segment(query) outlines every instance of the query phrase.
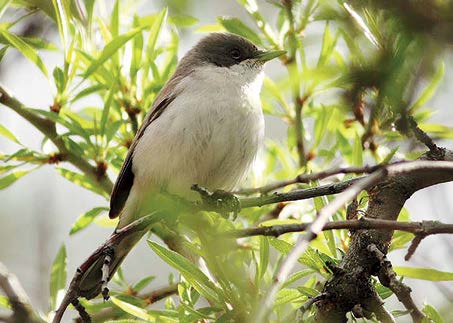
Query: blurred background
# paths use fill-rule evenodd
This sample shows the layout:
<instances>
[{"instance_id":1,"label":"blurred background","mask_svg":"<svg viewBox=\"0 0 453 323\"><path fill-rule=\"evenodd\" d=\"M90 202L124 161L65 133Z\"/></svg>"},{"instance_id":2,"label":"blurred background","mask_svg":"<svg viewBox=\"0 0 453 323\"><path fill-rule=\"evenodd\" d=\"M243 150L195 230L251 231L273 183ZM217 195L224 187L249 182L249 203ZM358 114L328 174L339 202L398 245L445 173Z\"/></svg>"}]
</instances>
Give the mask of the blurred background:
<instances>
[{"instance_id":1,"label":"blurred background","mask_svg":"<svg viewBox=\"0 0 453 323\"><path fill-rule=\"evenodd\" d=\"M77 217L94 207L108 205L107 201L77 186L58 175L52 166L43 166L0 192L0 259L12 273L16 274L36 307L46 311L48 304L50 267L55 256L62 243L66 244L68 257L68 278L72 276L76 268L111 232L112 228L93 225L79 234L69 237L69 230ZM45 108L53 104L53 89L33 64L26 60L18 53L11 50L5 56L0 67L0 82L21 101L30 107ZM217 16L234 16L249 22L249 17L234 0L222 1L199 0L195 1L150 1L140 7L140 15L155 12L168 5L171 10L199 18L199 24L180 33L180 57L204 34L196 32L197 26L215 23ZM436 186L419 192L410 199L406 205L413 221L436 220L452 223L453 201L452 197L453 183ZM391 252L390 257L394 265L430 267L440 270L453 272L453 236L439 236L425 238L408 264L404 259L405 250ZM149 250L143 240L127 258L123 266L125 276L131 282L146 275L155 275L156 279L151 285L156 287L166 284L170 268ZM451 106L453 99L453 55L445 54L445 76L430 104L436 112L432 120L447 126L453 126L453 110ZM412 286L417 303L421 304L427 299L439 309L453 305L453 285L446 282L428 282L407 279L407 283ZM40 148L42 136L19 116L7 108L0 106L0 123L6 125L26 146ZM58 44L59 35L55 25L41 15L37 15L34 19L18 25L16 31L24 35L44 35L47 40ZM307 33L306 53L318 53L321 45L323 26L314 24ZM266 117L266 137L285 141L286 125L277 119ZM49 71L61 61L61 53L57 51L42 51L41 56ZM258 1L266 17L272 21L278 19L274 14L274 8L265 1ZM13 153L18 147L0 136L0 153ZM267 65L267 74L277 76L284 72L278 63ZM439 145L453 150L453 141L440 141ZM106 1L105 13L110 12ZM391 297L390 302L396 303Z\"/></svg>"}]
</instances>

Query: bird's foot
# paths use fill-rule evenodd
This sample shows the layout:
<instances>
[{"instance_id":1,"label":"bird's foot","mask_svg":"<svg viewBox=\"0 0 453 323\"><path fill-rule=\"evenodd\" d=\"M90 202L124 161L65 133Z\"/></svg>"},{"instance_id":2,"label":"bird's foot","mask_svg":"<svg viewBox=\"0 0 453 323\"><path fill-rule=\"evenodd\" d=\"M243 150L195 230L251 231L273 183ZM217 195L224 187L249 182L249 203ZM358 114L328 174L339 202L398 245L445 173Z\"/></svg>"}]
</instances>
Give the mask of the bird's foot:
<instances>
[{"instance_id":1,"label":"bird's foot","mask_svg":"<svg viewBox=\"0 0 453 323\"><path fill-rule=\"evenodd\" d=\"M213 192L211 192L205 188L198 185L199 184L194 184L191 189L199 193L201 197L203 207L205 207L209 210L215 211L222 215L223 217L228 218L231 213L233 214L233 220L235 220L241 209L240 202L238 198L233 194L229 192L221 190L217 190Z\"/></svg>"},{"instance_id":2,"label":"bird's foot","mask_svg":"<svg viewBox=\"0 0 453 323\"><path fill-rule=\"evenodd\" d=\"M114 249L110 247L106 247L103 251L103 252L105 256L102 268L102 280L101 291L104 301L110 300L109 299L109 288L107 287L109 279L110 270L110 266L112 262L114 254Z\"/></svg>"}]
</instances>

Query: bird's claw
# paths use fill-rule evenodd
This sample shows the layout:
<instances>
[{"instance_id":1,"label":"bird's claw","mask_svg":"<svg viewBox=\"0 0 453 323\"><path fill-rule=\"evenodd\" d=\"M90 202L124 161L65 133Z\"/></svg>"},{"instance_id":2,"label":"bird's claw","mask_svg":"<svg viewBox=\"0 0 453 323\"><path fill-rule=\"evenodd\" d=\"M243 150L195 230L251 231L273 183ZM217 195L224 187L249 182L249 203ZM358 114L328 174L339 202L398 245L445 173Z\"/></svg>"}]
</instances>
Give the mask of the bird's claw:
<instances>
[{"instance_id":1,"label":"bird's claw","mask_svg":"<svg viewBox=\"0 0 453 323\"><path fill-rule=\"evenodd\" d=\"M235 220L241 209L240 202L238 198L233 194L229 192L221 190L217 190L213 192L211 192L205 188L198 185L199 184L193 184L191 189L199 193L201 197L203 205L207 207L210 210L216 211L224 217L227 218L229 217L230 213L233 213L233 220Z\"/></svg>"}]
</instances>

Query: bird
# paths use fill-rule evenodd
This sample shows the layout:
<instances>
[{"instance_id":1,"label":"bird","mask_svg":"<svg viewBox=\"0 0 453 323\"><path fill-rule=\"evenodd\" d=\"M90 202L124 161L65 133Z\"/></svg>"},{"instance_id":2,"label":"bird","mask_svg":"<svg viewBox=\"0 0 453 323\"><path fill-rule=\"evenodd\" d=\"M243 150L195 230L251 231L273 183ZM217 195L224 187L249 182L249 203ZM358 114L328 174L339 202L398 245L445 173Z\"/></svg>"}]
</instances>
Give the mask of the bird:
<instances>
[{"instance_id":1,"label":"bird","mask_svg":"<svg viewBox=\"0 0 453 323\"><path fill-rule=\"evenodd\" d=\"M260 50L255 44L240 36L228 33L211 33L204 37L181 58L173 74L157 96L133 140L112 191L110 201L109 218L120 217L116 231L150 213L159 209L159 201L153 198L163 191L193 200L192 184L197 184L206 189L230 191L243 179L255 159L264 136L264 120L260 98L264 75L263 67L266 62L285 54L282 50ZM81 277L79 288L79 296L91 299L101 294L103 261L100 257ZM141 231L131 234L114 246L111 254L108 279L110 279L128 253L146 232Z\"/></svg>"}]
</instances>

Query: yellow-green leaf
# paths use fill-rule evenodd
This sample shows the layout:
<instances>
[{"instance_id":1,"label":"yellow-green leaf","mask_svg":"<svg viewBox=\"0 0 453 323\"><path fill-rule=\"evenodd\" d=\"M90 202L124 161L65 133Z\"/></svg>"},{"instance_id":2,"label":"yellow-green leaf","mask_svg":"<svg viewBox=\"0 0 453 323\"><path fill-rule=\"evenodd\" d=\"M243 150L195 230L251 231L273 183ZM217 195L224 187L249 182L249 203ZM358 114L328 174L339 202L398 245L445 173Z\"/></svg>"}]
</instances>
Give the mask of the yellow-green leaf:
<instances>
[{"instance_id":1,"label":"yellow-green leaf","mask_svg":"<svg viewBox=\"0 0 453 323\"><path fill-rule=\"evenodd\" d=\"M2 125L0 125L0 135L1 135L15 142L16 143L21 145L21 144L18 139L14 136L14 134L7 129L7 128Z\"/></svg>"},{"instance_id":2,"label":"yellow-green leaf","mask_svg":"<svg viewBox=\"0 0 453 323\"><path fill-rule=\"evenodd\" d=\"M23 55L36 65L42 72L45 76L49 76L48 75L47 69L35 50L18 36L4 29L0 29L0 34L9 45L15 48L20 51Z\"/></svg>"},{"instance_id":3,"label":"yellow-green leaf","mask_svg":"<svg viewBox=\"0 0 453 323\"><path fill-rule=\"evenodd\" d=\"M453 280L453 272L447 272L429 268L424 268L402 267L394 267L394 270L398 275L410 278L426 280L431 281L449 281Z\"/></svg>"},{"instance_id":4,"label":"yellow-green leaf","mask_svg":"<svg viewBox=\"0 0 453 323\"><path fill-rule=\"evenodd\" d=\"M64 244L60 248L52 265L51 271L50 282L50 296L51 306L53 310L58 306L60 301L64 295L64 291L66 282L66 250Z\"/></svg>"},{"instance_id":5,"label":"yellow-green leaf","mask_svg":"<svg viewBox=\"0 0 453 323\"><path fill-rule=\"evenodd\" d=\"M104 211L108 211L110 209L106 207L96 207L79 216L76 221L71 228L70 233L68 234L72 235L78 232L86 227L91 223L93 222L96 217Z\"/></svg>"}]
</instances>

